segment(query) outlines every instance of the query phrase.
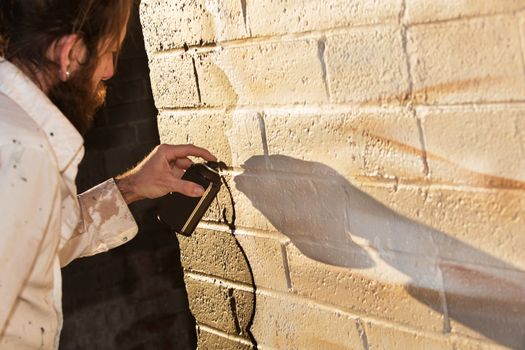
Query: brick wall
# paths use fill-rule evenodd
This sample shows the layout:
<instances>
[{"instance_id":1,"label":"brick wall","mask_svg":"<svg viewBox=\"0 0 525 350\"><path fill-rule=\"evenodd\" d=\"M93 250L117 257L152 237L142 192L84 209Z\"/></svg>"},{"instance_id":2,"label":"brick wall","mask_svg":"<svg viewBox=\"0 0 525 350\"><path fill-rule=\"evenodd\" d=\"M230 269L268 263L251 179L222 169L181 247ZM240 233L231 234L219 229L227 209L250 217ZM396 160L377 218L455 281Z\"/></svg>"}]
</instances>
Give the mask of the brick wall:
<instances>
[{"instance_id":1,"label":"brick wall","mask_svg":"<svg viewBox=\"0 0 525 350\"><path fill-rule=\"evenodd\" d=\"M338 0L316 1L263 0L142 0L141 13L161 141L175 143L190 142L209 148L232 167L226 174L232 197L224 190L192 238L180 238L182 264L192 310L197 322L200 349L487 349L525 347L525 214L525 118L525 3L521 0L459 1L391 0Z\"/></svg>"},{"instance_id":2,"label":"brick wall","mask_svg":"<svg viewBox=\"0 0 525 350\"><path fill-rule=\"evenodd\" d=\"M194 349L196 343L195 322L189 310L180 261L179 245L176 237L157 222L151 201L132 206L132 211L139 226L139 232L136 238L127 244L106 253L72 262L63 271L63 288L64 326L59 347L66 350L83 349ZM97 114L95 127L86 136L86 155L80 167L76 185L81 192L132 167L160 142L156 122L157 111L154 105L148 76L149 72L137 7L133 16L115 77L108 84L107 105Z\"/></svg>"}]
</instances>

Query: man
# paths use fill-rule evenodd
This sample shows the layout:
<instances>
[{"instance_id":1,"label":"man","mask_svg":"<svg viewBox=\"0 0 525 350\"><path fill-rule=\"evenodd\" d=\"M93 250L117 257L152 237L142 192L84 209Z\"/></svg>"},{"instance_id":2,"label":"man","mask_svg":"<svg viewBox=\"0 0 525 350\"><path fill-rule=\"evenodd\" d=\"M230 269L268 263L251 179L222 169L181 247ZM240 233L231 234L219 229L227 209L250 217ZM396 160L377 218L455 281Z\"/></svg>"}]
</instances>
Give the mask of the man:
<instances>
[{"instance_id":1,"label":"man","mask_svg":"<svg viewBox=\"0 0 525 350\"><path fill-rule=\"evenodd\" d=\"M131 202L146 198L157 198L173 190L191 196L200 196L203 190L200 186L180 179L185 169L191 165L190 155L216 161L207 150L190 145L175 146L160 145L134 169L116 179L112 179L78 196L74 182L78 164L83 155L82 134L89 126L93 114L104 98L103 81L113 76L115 60L124 37L133 0L0 0L0 48L3 54L0 62L0 349L57 349L62 320L60 268L76 258L106 251L133 238L138 230L127 206Z\"/></svg>"}]
</instances>

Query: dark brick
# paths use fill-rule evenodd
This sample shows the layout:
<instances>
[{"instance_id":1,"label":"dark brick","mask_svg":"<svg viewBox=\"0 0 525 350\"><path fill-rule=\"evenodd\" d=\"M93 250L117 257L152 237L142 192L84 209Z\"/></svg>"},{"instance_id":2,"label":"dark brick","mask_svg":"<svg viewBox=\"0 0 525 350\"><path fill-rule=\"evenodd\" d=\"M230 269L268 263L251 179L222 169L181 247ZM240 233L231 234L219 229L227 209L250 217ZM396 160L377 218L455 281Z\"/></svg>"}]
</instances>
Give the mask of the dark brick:
<instances>
[{"instance_id":1,"label":"dark brick","mask_svg":"<svg viewBox=\"0 0 525 350\"><path fill-rule=\"evenodd\" d=\"M129 123L135 121L148 121L152 124L156 124L156 117L158 113L152 99L151 100L139 101L121 105L115 108L107 108L106 111L108 125L120 125Z\"/></svg>"},{"instance_id":2,"label":"dark brick","mask_svg":"<svg viewBox=\"0 0 525 350\"><path fill-rule=\"evenodd\" d=\"M132 57L121 61L118 68L117 73L115 76L115 80L119 82L123 82L135 80L140 80L145 78L149 76L149 71L147 57Z\"/></svg>"},{"instance_id":3,"label":"dark brick","mask_svg":"<svg viewBox=\"0 0 525 350\"><path fill-rule=\"evenodd\" d=\"M155 146L154 144L130 144L132 145L113 148L105 152L105 166L106 172L110 177L114 177L130 169L143 159Z\"/></svg>"},{"instance_id":4,"label":"dark brick","mask_svg":"<svg viewBox=\"0 0 525 350\"><path fill-rule=\"evenodd\" d=\"M104 152L89 152L84 158L82 162L79 166L78 176L76 180L77 184L77 189L79 193L81 193L101 182L107 178L107 174L105 170Z\"/></svg>"},{"instance_id":5,"label":"dark brick","mask_svg":"<svg viewBox=\"0 0 525 350\"><path fill-rule=\"evenodd\" d=\"M159 135L158 128L156 123L151 123L151 121L143 121L132 124L135 128L136 132L136 139L140 142L145 143L149 143L153 142L158 144L160 141Z\"/></svg>"},{"instance_id":6,"label":"dark brick","mask_svg":"<svg viewBox=\"0 0 525 350\"><path fill-rule=\"evenodd\" d=\"M93 129L86 138L85 141L86 148L93 150L99 150L108 149L130 145L134 145L136 141L135 127L128 125L121 125L121 126L101 128Z\"/></svg>"},{"instance_id":7,"label":"dark brick","mask_svg":"<svg viewBox=\"0 0 525 350\"><path fill-rule=\"evenodd\" d=\"M108 84L108 94L111 94L111 99L107 99L106 106L111 108L123 104L139 101L152 100L152 95L149 80L145 78L128 81L119 81L115 80Z\"/></svg>"}]
</instances>

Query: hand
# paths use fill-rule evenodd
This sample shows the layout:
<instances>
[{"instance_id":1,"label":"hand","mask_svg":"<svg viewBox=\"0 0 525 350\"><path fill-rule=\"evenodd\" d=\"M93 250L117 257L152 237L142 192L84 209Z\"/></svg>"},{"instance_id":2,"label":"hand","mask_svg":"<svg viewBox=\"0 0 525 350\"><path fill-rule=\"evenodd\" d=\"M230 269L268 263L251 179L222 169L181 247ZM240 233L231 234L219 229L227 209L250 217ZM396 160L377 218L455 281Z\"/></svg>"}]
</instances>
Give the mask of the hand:
<instances>
[{"instance_id":1,"label":"hand","mask_svg":"<svg viewBox=\"0 0 525 350\"><path fill-rule=\"evenodd\" d=\"M147 198L151 199L160 197L170 192L178 192L187 196L198 197L203 195L204 190L201 186L190 181L181 180L185 170L191 166L192 162L187 156L200 157L208 161L217 161L216 157L205 149L191 145L175 145L161 144L154 149L149 155L134 168L124 174L117 177L115 181L127 204L129 204L135 201Z\"/></svg>"}]
</instances>

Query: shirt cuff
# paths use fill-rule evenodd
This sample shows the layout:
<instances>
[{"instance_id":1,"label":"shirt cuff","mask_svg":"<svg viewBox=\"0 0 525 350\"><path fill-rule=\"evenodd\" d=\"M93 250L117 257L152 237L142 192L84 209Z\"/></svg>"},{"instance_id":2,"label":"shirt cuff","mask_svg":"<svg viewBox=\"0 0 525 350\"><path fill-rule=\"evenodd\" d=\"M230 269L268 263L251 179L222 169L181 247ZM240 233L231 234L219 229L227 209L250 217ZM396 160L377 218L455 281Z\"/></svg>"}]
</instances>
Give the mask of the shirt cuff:
<instances>
[{"instance_id":1,"label":"shirt cuff","mask_svg":"<svg viewBox=\"0 0 525 350\"><path fill-rule=\"evenodd\" d=\"M81 194L81 206L87 220L86 230L96 233L94 236L96 241L94 249L90 254L95 254L106 251L121 245L134 238L138 231L138 227L126 203L113 178L112 178Z\"/></svg>"}]
</instances>

